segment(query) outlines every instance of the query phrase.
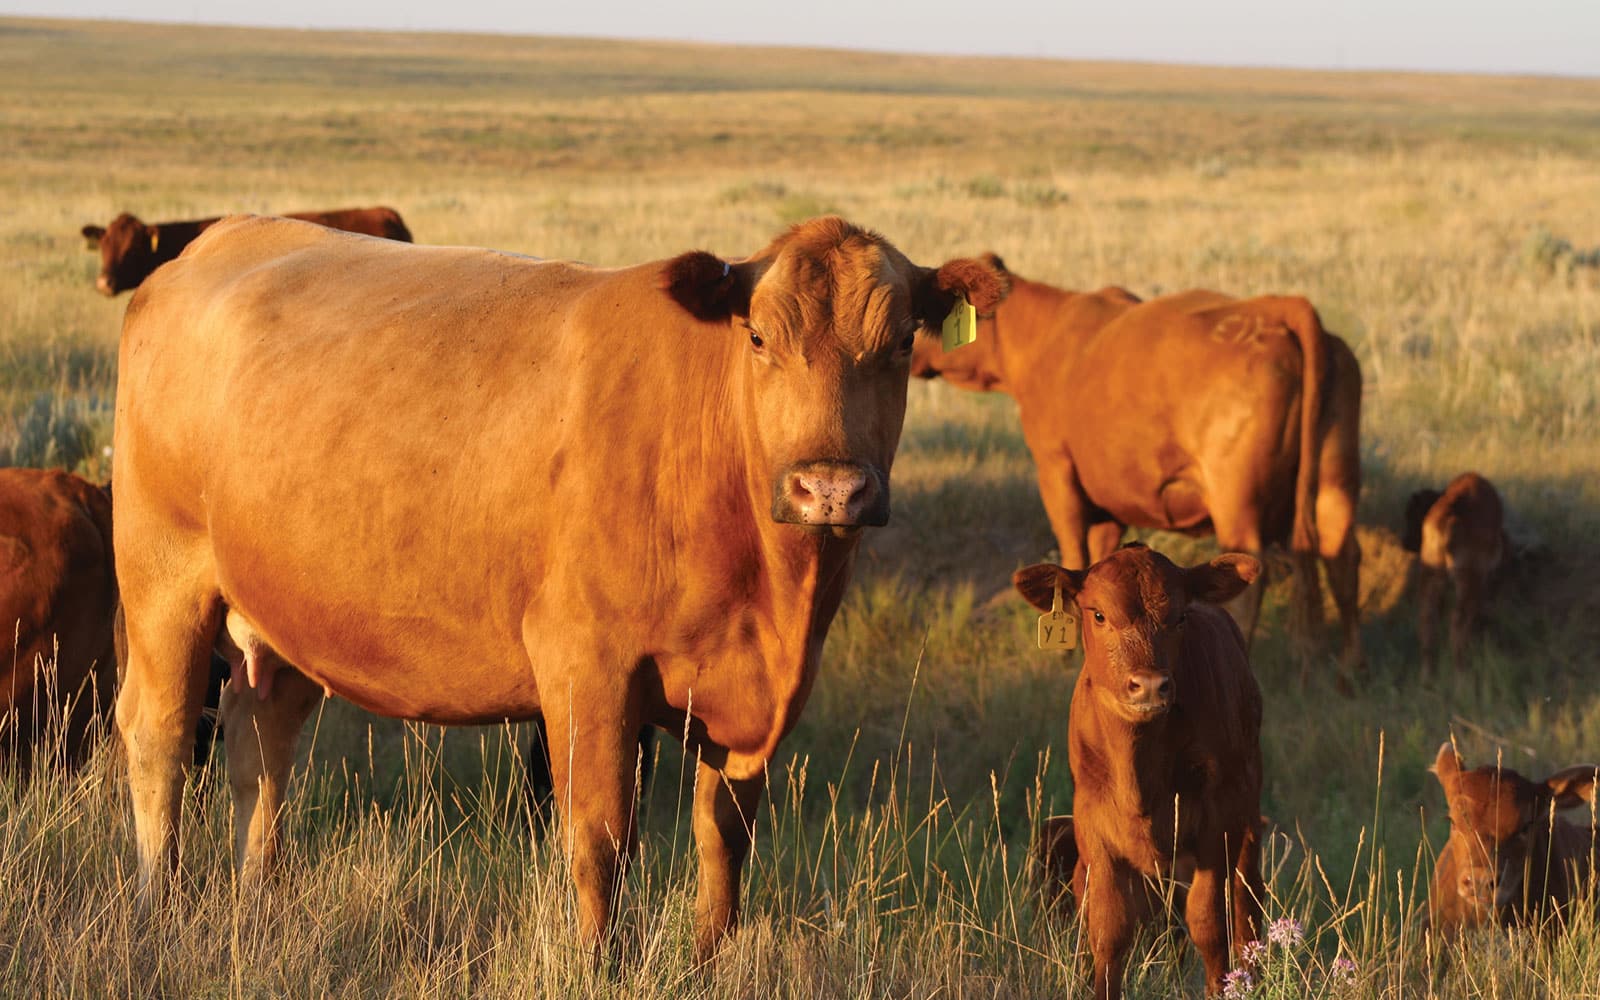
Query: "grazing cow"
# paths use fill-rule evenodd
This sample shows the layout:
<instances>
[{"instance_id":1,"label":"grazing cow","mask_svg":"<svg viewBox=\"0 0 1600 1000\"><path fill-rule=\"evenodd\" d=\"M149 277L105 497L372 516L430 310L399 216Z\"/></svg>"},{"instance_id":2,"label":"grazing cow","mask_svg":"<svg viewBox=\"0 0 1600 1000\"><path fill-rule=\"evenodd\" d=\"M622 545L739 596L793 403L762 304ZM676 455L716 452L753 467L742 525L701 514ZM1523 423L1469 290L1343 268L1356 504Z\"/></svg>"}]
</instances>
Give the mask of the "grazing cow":
<instances>
[{"instance_id":1,"label":"grazing cow","mask_svg":"<svg viewBox=\"0 0 1600 1000\"><path fill-rule=\"evenodd\" d=\"M1438 859L1430 892L1430 925L1447 938L1481 923L1540 925L1583 897L1595 898L1600 846L1595 816L1595 784L1600 765L1584 764L1562 769L1537 783L1510 769L1487 765L1468 771L1449 741L1441 745L1432 768L1444 791L1451 821L1450 836ZM1587 804L1590 808L1581 825L1555 813Z\"/></svg>"},{"instance_id":2,"label":"grazing cow","mask_svg":"<svg viewBox=\"0 0 1600 1000\"><path fill-rule=\"evenodd\" d=\"M1295 557L1297 586L1292 623L1301 646L1302 670L1309 661L1309 639L1322 614L1317 556L1326 564L1344 635L1342 687L1361 667L1355 514L1360 479L1358 429L1361 383L1356 359L1342 340L1325 332L1312 305L1298 296L1236 299L1215 292L1191 291L1142 302L1120 287L1075 293L1013 276L1013 292L990 320L980 322L977 342L947 352L932 338L918 342L912 373L969 388L1005 391L1018 403L1023 433L1037 466L1041 496L1066 567L1080 570L1115 550L1127 525L1215 535L1223 549L1259 554L1270 544L1288 543ZM1259 612L1264 575L1229 607L1248 641Z\"/></svg>"},{"instance_id":3,"label":"grazing cow","mask_svg":"<svg viewBox=\"0 0 1600 1000\"><path fill-rule=\"evenodd\" d=\"M914 338L965 298L985 313L1006 293L1005 275L978 259L919 268L881 237L832 216L796 225L750 258L728 262L704 251L616 270L466 248L418 247L354 237L291 220L245 217L215 225L130 301L121 338L115 448L118 575L128 622L129 664L117 711L126 746L143 885L158 894L176 863L181 777L214 641L224 642L236 667L221 708L235 803L236 860L246 881L257 881L277 853L279 816L296 733L326 689L376 713L449 725L544 717L551 754L582 938L598 949L607 934L619 876L635 845L635 745L642 724L685 735L699 767L692 821L700 859L696 952L706 958L737 920L739 883L768 761L797 719L816 678L825 635L844 593L863 526L885 524Z\"/></svg>"},{"instance_id":4,"label":"grazing cow","mask_svg":"<svg viewBox=\"0 0 1600 1000\"><path fill-rule=\"evenodd\" d=\"M0 755L20 778L30 772L46 722L56 718L62 723L60 751L67 766L79 765L87 754L91 724L100 708L110 707L115 678L115 657L112 650L117 594L112 557L112 512L108 492L74 475L56 470L10 468L0 470L0 630L5 640L0 652ZM52 663L56 672L53 681L43 674Z\"/></svg>"},{"instance_id":5,"label":"grazing cow","mask_svg":"<svg viewBox=\"0 0 1600 1000\"><path fill-rule=\"evenodd\" d=\"M1250 668L1242 635L1230 616L1215 605L1238 596L1260 573L1260 563L1249 555L1229 554L1186 570L1140 544L1120 548L1087 570L1070 570L1050 564L1026 567L1015 574L1014 585L1034 607L1050 610L1055 589L1077 604L1083 624L1084 663L1072 697L1069 726L1069 758L1074 784L1073 820L1078 852L1072 891L1084 913L1096 998L1120 997L1127 953L1139 924L1162 911L1157 883L1192 871L1184 907L1188 932L1205 965L1208 994L1220 992L1229 966L1229 923L1235 950L1258 938L1263 890L1259 867L1262 699Z\"/></svg>"},{"instance_id":6,"label":"grazing cow","mask_svg":"<svg viewBox=\"0 0 1600 1000\"><path fill-rule=\"evenodd\" d=\"M95 286L103 295L112 296L136 288L159 266L174 259L203 231L220 221L224 217L146 224L130 213L121 213L106 227L86 224L81 230L89 250L99 252L102 262ZM404 242L413 242L412 235L395 209L378 207L287 214L286 218L300 219L336 229Z\"/></svg>"},{"instance_id":7,"label":"grazing cow","mask_svg":"<svg viewBox=\"0 0 1600 1000\"><path fill-rule=\"evenodd\" d=\"M1402 547L1419 554L1421 578L1418 628L1424 674L1431 674L1437 662L1437 623L1447 578L1454 581L1455 601L1450 628L1451 657L1457 669L1464 663L1466 646L1480 619L1491 576L1501 565L1507 549L1502 501L1491 482L1475 472L1465 472L1451 480L1444 491L1426 489L1415 492L1407 503Z\"/></svg>"}]
</instances>

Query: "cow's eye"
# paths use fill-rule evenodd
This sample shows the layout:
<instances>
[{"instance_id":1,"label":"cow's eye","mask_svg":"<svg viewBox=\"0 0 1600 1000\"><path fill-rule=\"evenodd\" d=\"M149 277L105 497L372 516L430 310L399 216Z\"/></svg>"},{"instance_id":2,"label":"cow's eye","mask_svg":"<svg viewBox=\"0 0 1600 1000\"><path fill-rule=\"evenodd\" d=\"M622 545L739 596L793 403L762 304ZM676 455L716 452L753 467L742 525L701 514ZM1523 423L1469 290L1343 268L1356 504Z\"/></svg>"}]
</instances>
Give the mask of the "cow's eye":
<instances>
[{"instance_id":1,"label":"cow's eye","mask_svg":"<svg viewBox=\"0 0 1600 1000\"><path fill-rule=\"evenodd\" d=\"M754 348L759 349L763 347L764 341L760 335L754 331L750 331L750 342Z\"/></svg>"},{"instance_id":2,"label":"cow's eye","mask_svg":"<svg viewBox=\"0 0 1600 1000\"><path fill-rule=\"evenodd\" d=\"M915 333L909 333L901 341L898 348L903 351L911 351L914 345Z\"/></svg>"},{"instance_id":3,"label":"cow's eye","mask_svg":"<svg viewBox=\"0 0 1600 1000\"><path fill-rule=\"evenodd\" d=\"M1102 612L1097 610L1092 612L1093 619L1096 623L1101 625L1105 624L1106 620Z\"/></svg>"}]
</instances>

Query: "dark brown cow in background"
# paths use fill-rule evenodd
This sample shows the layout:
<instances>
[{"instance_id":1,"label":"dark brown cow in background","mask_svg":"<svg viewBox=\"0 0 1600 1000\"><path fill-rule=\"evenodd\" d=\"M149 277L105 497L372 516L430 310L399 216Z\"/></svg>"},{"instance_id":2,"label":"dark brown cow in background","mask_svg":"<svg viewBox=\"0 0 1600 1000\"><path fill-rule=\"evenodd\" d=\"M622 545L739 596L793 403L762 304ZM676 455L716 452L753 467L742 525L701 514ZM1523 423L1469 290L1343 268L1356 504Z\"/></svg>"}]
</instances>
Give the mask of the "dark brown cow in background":
<instances>
[{"instance_id":1,"label":"dark brown cow in background","mask_svg":"<svg viewBox=\"0 0 1600 1000\"><path fill-rule=\"evenodd\" d=\"M1165 907L1157 885L1193 867L1184 907L1189 936L1204 961L1208 993L1219 993L1229 966L1230 935L1235 952L1258 937L1264 889L1259 869L1262 698L1248 662L1243 637L1231 617L1215 605L1238 596L1260 573L1260 563L1249 555L1229 554L1186 570L1140 544L1125 546L1085 571L1046 564L1027 567L1014 574L1014 586L1035 608L1050 610L1056 588L1077 605L1083 625L1084 662L1072 696L1068 736L1074 794L1072 823L1078 852L1072 892L1084 914L1097 998L1120 997L1126 958L1136 930Z\"/></svg>"},{"instance_id":2,"label":"dark brown cow in background","mask_svg":"<svg viewBox=\"0 0 1600 1000\"><path fill-rule=\"evenodd\" d=\"M42 730L52 718L62 723L59 748L68 767L80 764L88 751L90 726L97 712L110 708L115 682L113 623L118 602L112 555L112 510L106 491L76 476L57 470L0 468L0 649L0 759L7 760L20 778L28 773L47 733ZM57 674L52 681L43 674L52 664Z\"/></svg>"},{"instance_id":3,"label":"dark brown cow in background","mask_svg":"<svg viewBox=\"0 0 1600 1000\"><path fill-rule=\"evenodd\" d=\"M831 216L798 224L743 261L699 252L614 270L464 247L419 247L354 237L292 220L237 217L217 225L134 294L121 333L114 455L117 570L128 628L128 665L116 712L125 743L142 886L162 894L176 868L183 773L213 645L224 645L234 672L221 706L234 801L235 860L245 884L257 884L275 862L293 749L300 728L327 689L370 711L445 725L544 717L581 939L597 951L608 934L620 878L636 846L635 767L638 728L646 723L683 737L698 765L692 826L699 856L695 951L707 958L737 920L741 876L770 759L809 699L829 626L843 599L863 527L886 523L914 339L964 298L986 313L1006 294L1006 276L977 259L919 268L880 236Z\"/></svg>"},{"instance_id":4,"label":"dark brown cow in background","mask_svg":"<svg viewBox=\"0 0 1600 1000\"><path fill-rule=\"evenodd\" d=\"M122 212L106 227L85 224L81 231L91 251L99 251L101 266L96 282L96 289L109 297L138 287L157 267L176 258L198 235L225 217L146 224L132 214ZM404 242L413 242L413 236L395 209L387 207L373 207L287 214L283 217L304 220L331 228Z\"/></svg>"},{"instance_id":5,"label":"dark brown cow in background","mask_svg":"<svg viewBox=\"0 0 1600 1000\"><path fill-rule=\"evenodd\" d=\"M1018 403L1023 433L1037 466L1041 496L1066 567L1080 570L1115 550L1127 525L1215 535L1222 549L1259 554L1269 545L1286 543L1295 557L1297 586L1291 624L1308 664L1310 636L1322 616L1317 557L1326 565L1343 630L1344 687L1361 666L1355 514L1360 483L1359 448L1360 371L1345 342L1325 332L1311 303L1300 297L1278 296L1241 300L1210 291L1191 291L1142 302L1121 287L1075 293L1012 275L1013 292L989 321L980 321L977 342L947 352L934 340L919 341L912 373L926 377L940 376L962 387L1006 392ZM1259 613L1264 576L1229 607L1248 641Z\"/></svg>"},{"instance_id":6,"label":"dark brown cow in background","mask_svg":"<svg viewBox=\"0 0 1600 1000\"><path fill-rule=\"evenodd\" d=\"M1418 631L1424 674L1431 674L1437 661L1437 624L1447 579L1454 582L1455 601L1450 628L1451 657L1457 669L1463 665L1470 636L1480 621L1491 578L1502 564L1509 548L1505 533L1503 504L1494 486L1477 472L1465 472L1453 479L1443 492L1431 489L1416 491L1407 502L1402 547L1419 554L1420 574Z\"/></svg>"},{"instance_id":7,"label":"dark brown cow in background","mask_svg":"<svg viewBox=\"0 0 1600 1000\"><path fill-rule=\"evenodd\" d=\"M1445 792L1452 830L1437 862L1430 892L1430 926L1447 939L1470 927L1487 923L1541 925L1552 917L1560 918L1569 906L1583 898L1596 899L1596 873L1600 871L1595 810L1596 764L1567 767L1536 783L1508 768L1486 765L1469 771L1448 741L1440 747L1432 769ZM1557 811L1589 806L1580 824L1556 815Z\"/></svg>"}]
</instances>

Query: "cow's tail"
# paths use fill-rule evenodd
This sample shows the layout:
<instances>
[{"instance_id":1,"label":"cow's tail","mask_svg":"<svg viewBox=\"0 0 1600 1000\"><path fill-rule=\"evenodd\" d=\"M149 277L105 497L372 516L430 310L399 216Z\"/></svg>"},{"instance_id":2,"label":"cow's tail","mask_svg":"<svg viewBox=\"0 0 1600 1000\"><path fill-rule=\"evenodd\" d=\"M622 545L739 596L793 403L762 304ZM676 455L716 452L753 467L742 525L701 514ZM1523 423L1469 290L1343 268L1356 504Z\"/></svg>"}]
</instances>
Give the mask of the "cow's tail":
<instances>
[{"instance_id":1,"label":"cow's tail","mask_svg":"<svg viewBox=\"0 0 1600 1000\"><path fill-rule=\"evenodd\" d=\"M1295 495L1295 505L1291 551L1314 554L1319 548L1315 514L1318 468L1320 458L1319 437L1328 361L1326 336L1315 308L1305 298L1285 298L1285 321L1299 344L1303 365L1301 390L1300 449Z\"/></svg>"}]
</instances>

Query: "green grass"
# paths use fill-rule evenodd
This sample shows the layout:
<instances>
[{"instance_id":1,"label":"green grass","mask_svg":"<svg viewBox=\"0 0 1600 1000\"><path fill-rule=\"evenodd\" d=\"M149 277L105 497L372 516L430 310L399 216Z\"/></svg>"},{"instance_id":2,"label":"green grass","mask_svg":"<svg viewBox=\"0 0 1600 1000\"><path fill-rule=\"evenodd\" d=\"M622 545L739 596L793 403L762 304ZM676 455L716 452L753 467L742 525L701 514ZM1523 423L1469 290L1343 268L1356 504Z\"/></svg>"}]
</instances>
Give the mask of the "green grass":
<instances>
[{"instance_id":1,"label":"green grass","mask_svg":"<svg viewBox=\"0 0 1600 1000\"><path fill-rule=\"evenodd\" d=\"M1364 370L1363 602L1371 675L1358 699L1340 699L1325 675L1300 688L1284 634L1286 587L1271 590L1253 660L1265 694L1271 916L1301 919L1308 943L1272 955L1267 996L1593 997L1600 930L1591 910L1554 941L1486 935L1437 964L1416 937L1432 856L1445 835L1443 795L1424 768L1452 729L1471 763L1506 757L1532 776L1600 754L1600 699L1592 688L1600 625L1600 280L1581 256L1600 241L1600 81L1303 73L438 35L315 33L0 20L0 387L0 450L14 462L63 462L103 477L123 298L101 299L77 228L129 209L148 219L383 203L399 208L419 239L621 264L698 248L745 254L790 220L832 208L883 231L920 264L993 248L1021 273L1078 289L1120 283L1142 294L1206 285L1239 294L1302 292L1357 352ZM500 729L445 731L370 719L341 702L320 717L292 808L286 874L262 899L235 903L226 853L226 794L197 800L185 832L186 889L175 912L146 917L131 903L132 826L115 752L72 781L41 775L0 813L0 993L67 996L1056 995L1077 990L1076 927L1051 923L1029 889L1025 849L1036 817L1070 808L1064 737L1074 663L1032 651L1030 615L1006 594L1008 573L1054 548L1011 402L920 382L912 387L890 526L869 536L804 719L780 750L748 877L746 927L708 974L691 967L692 856L678 744L663 739L615 969L596 972L575 954L569 888L554 844L534 845L523 829L512 736ZM1406 495L1468 467L1495 480L1530 551L1505 582L1489 635L1464 671L1419 684L1413 609L1394 532ZM1199 993L1198 960L1155 942L1134 962L1134 994ZM1185 562L1210 554L1210 543L1157 533L1143 537ZM1339 956L1356 961L1354 985L1335 981Z\"/></svg>"}]
</instances>

